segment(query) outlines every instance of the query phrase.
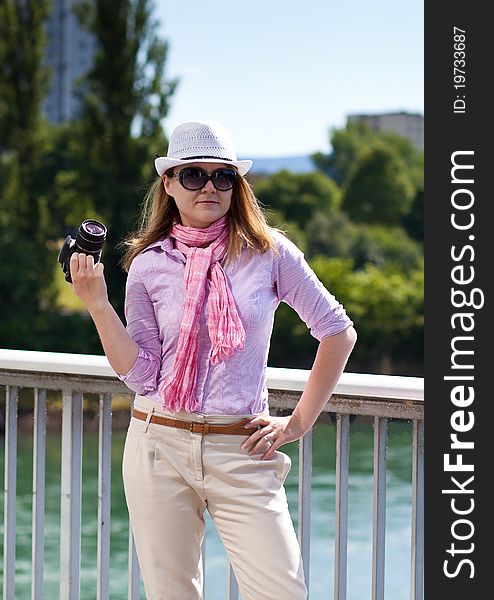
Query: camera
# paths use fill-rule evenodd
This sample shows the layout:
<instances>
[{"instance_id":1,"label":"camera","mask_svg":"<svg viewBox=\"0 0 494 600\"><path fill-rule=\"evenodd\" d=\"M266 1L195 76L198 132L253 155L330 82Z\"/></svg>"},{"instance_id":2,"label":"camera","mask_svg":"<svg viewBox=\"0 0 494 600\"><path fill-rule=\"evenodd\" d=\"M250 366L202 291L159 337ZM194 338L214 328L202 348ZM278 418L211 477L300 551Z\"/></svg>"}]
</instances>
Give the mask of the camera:
<instances>
[{"instance_id":1,"label":"camera","mask_svg":"<svg viewBox=\"0 0 494 600\"><path fill-rule=\"evenodd\" d=\"M107 229L104 224L96 220L89 219L82 222L77 232L75 239L69 235L65 238L64 243L59 253L58 258L65 276L67 282L72 283L70 272L70 259L73 253L76 252L93 256L95 265L100 260L103 245L106 238Z\"/></svg>"}]
</instances>

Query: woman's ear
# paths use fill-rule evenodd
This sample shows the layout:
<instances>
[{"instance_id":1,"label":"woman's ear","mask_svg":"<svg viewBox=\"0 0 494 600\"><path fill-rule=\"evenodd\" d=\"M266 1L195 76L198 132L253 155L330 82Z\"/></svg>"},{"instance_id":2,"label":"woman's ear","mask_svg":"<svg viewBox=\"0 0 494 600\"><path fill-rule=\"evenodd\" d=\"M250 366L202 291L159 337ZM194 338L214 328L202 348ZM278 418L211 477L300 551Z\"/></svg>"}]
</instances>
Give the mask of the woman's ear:
<instances>
[{"instance_id":1,"label":"woman's ear","mask_svg":"<svg viewBox=\"0 0 494 600\"><path fill-rule=\"evenodd\" d=\"M169 177L165 174L164 173L161 177L164 187L164 188L168 195L172 195L170 193L170 190L171 178Z\"/></svg>"}]
</instances>

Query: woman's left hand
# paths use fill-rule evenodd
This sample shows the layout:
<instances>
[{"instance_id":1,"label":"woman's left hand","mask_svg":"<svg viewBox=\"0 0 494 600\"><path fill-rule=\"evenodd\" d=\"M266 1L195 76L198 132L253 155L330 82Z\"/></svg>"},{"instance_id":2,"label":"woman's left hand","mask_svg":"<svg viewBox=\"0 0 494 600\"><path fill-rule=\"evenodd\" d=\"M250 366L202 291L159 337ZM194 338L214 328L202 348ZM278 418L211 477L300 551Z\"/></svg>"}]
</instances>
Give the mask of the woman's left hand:
<instances>
[{"instance_id":1,"label":"woman's left hand","mask_svg":"<svg viewBox=\"0 0 494 600\"><path fill-rule=\"evenodd\" d=\"M302 429L298 418L294 415L283 417L279 417L268 415L258 415L243 427L247 429L257 428L255 432L242 444L242 448L249 450L249 454L264 452L261 458L263 460L270 459L276 450L284 444L301 438L305 433Z\"/></svg>"}]
</instances>

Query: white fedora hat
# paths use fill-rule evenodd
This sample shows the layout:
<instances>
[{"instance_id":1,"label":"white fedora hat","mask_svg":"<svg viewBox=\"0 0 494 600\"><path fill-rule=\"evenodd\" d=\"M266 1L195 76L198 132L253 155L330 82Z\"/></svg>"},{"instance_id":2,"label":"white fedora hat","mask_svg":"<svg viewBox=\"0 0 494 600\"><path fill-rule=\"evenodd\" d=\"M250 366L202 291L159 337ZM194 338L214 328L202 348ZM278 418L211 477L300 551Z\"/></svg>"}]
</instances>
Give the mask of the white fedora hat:
<instances>
[{"instance_id":1,"label":"white fedora hat","mask_svg":"<svg viewBox=\"0 0 494 600\"><path fill-rule=\"evenodd\" d=\"M240 175L245 175L254 163L250 160L238 160L230 137L224 126L220 123L215 121L192 121L179 124L172 132L166 157L157 157L154 164L160 177L169 169L176 166L197 162L216 163L224 163L236 167Z\"/></svg>"}]
</instances>

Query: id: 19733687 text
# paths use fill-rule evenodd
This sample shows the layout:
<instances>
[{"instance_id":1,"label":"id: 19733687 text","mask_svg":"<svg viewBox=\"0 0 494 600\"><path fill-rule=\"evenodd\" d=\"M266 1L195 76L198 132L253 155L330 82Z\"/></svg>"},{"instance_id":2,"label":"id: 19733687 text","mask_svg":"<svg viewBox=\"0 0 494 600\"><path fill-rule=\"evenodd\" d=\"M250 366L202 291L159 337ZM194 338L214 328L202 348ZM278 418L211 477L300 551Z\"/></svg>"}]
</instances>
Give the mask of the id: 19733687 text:
<instances>
[{"instance_id":1,"label":"id: 19733687 text","mask_svg":"<svg viewBox=\"0 0 494 600\"><path fill-rule=\"evenodd\" d=\"M453 28L453 85L455 89L455 98L453 104L453 110L454 114L465 114L466 110L466 31L455 26Z\"/></svg>"}]
</instances>

